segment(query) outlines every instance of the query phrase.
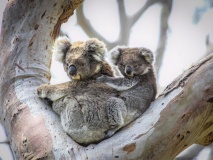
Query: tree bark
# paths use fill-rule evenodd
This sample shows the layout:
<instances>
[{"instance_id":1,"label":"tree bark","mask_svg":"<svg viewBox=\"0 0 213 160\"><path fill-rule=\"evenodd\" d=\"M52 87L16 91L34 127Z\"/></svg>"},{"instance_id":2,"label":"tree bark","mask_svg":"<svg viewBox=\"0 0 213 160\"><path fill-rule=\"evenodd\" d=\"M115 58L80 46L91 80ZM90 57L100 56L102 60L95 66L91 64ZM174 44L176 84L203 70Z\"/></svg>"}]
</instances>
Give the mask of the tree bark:
<instances>
[{"instance_id":1,"label":"tree bark","mask_svg":"<svg viewBox=\"0 0 213 160\"><path fill-rule=\"evenodd\" d=\"M2 29L2 36L0 40L0 107L0 117L7 133L14 152L17 159L87 159L92 160L103 159L136 159L151 160L174 159L176 155L189 146L194 143L205 145L212 143L213 139L213 72L213 53L188 70L176 79L167 88L151 105L147 111L139 118L134 122L124 128L112 137L97 144L83 147L74 142L70 137L66 135L61 126L59 117L45 104L35 95L36 87L43 83L48 83L50 78L51 46L60 29L61 23L65 22L82 0L54 0L50 1L34 0L15 0L9 1L4 13Z\"/></svg>"},{"instance_id":2,"label":"tree bark","mask_svg":"<svg viewBox=\"0 0 213 160\"><path fill-rule=\"evenodd\" d=\"M71 145L70 141L72 141L63 131L58 118L48 106L44 104L36 97L35 90L37 86L43 83L48 83L50 78L51 48L55 38L59 33L61 24L67 20L72 15L74 10L83 0L53 0L49 1L35 0L10 0L5 9L3 19L0 43L0 87L1 85L0 94L0 117L8 135L14 152L17 159L36 159L40 158L49 159L70 159L73 155L71 151L70 154L67 150Z\"/></svg>"}]
</instances>

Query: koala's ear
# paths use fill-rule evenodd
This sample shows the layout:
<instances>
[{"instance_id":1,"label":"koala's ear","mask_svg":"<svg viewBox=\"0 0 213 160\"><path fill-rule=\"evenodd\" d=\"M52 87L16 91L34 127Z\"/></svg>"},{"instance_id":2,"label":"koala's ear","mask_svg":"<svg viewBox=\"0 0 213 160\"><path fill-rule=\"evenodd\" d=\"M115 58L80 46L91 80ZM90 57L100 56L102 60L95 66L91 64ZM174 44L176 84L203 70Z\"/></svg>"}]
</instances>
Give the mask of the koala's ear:
<instances>
[{"instance_id":1,"label":"koala's ear","mask_svg":"<svg viewBox=\"0 0 213 160\"><path fill-rule=\"evenodd\" d=\"M107 51L105 44L101 41L99 41L99 40L95 38L90 38L92 39L87 40L85 44L86 55L87 53L88 55L88 56L93 58L95 60L99 62L102 62Z\"/></svg>"},{"instance_id":2,"label":"koala's ear","mask_svg":"<svg viewBox=\"0 0 213 160\"><path fill-rule=\"evenodd\" d=\"M64 36L65 37L61 37L57 38L53 46L53 53L56 60L63 63L63 61L67 52L70 48L71 46L71 42L68 38Z\"/></svg>"},{"instance_id":3,"label":"koala's ear","mask_svg":"<svg viewBox=\"0 0 213 160\"><path fill-rule=\"evenodd\" d=\"M112 63L115 65L117 64L118 59L120 56L122 52L122 50L126 48L125 46L118 46L114 48L109 52L109 55L111 58Z\"/></svg>"},{"instance_id":4,"label":"koala's ear","mask_svg":"<svg viewBox=\"0 0 213 160\"><path fill-rule=\"evenodd\" d=\"M141 53L143 57L144 55L145 60L150 63L153 63L154 61L154 56L152 52L153 51L148 50L150 49L142 48Z\"/></svg>"}]
</instances>

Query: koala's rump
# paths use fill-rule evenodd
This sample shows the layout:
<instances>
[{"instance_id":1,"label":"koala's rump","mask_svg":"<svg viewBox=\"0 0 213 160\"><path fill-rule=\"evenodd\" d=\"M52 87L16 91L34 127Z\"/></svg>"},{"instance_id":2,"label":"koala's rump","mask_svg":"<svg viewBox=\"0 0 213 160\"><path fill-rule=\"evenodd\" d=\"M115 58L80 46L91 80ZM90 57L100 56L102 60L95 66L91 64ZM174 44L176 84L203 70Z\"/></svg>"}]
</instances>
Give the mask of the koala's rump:
<instances>
[{"instance_id":1,"label":"koala's rump","mask_svg":"<svg viewBox=\"0 0 213 160\"><path fill-rule=\"evenodd\" d=\"M107 99L116 95L116 91L105 85L90 84L86 87L82 88L74 95L68 95L59 101L62 101L66 104L64 109L61 114L62 125L65 130L73 139L79 143L88 144L97 142L105 138L105 131L109 130L109 126L108 119L106 111L106 103Z\"/></svg>"},{"instance_id":2,"label":"koala's rump","mask_svg":"<svg viewBox=\"0 0 213 160\"><path fill-rule=\"evenodd\" d=\"M88 126L88 128L93 129L101 128L106 127L107 123L108 124L107 120L106 109L106 102L110 97L114 97L116 95L116 91L113 89L104 84L103 85L101 84L93 83L95 84L90 84L86 87L80 92L76 95L75 96L80 106L84 117L84 121Z\"/></svg>"},{"instance_id":3,"label":"koala's rump","mask_svg":"<svg viewBox=\"0 0 213 160\"><path fill-rule=\"evenodd\" d=\"M145 84L143 85L137 85L131 89L121 92L119 96L122 100L123 99L126 105L128 114L127 115L126 119L127 123L132 121L139 117L141 114L145 112L148 107L149 107L152 100L155 95L154 89L151 88L149 84Z\"/></svg>"}]
</instances>

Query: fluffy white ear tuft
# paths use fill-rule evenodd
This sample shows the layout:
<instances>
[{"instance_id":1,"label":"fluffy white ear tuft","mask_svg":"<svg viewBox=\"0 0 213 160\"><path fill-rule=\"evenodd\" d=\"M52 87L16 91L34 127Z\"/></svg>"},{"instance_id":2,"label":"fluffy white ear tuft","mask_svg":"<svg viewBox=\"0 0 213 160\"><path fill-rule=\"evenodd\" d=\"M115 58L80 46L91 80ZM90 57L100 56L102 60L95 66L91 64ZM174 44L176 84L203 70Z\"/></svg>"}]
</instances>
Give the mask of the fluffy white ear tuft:
<instances>
[{"instance_id":1,"label":"fluffy white ear tuft","mask_svg":"<svg viewBox=\"0 0 213 160\"><path fill-rule=\"evenodd\" d=\"M94 38L90 38L90 39L86 41L85 48L85 49L88 55L89 53L96 61L101 62L102 62L107 51L105 44L101 41L97 40L99 39Z\"/></svg>"},{"instance_id":2,"label":"fluffy white ear tuft","mask_svg":"<svg viewBox=\"0 0 213 160\"><path fill-rule=\"evenodd\" d=\"M116 47L112 49L109 53L109 55L113 64L116 65L117 62L120 55L122 51L122 49L127 48L126 46L116 46Z\"/></svg>"},{"instance_id":3,"label":"fluffy white ear tuft","mask_svg":"<svg viewBox=\"0 0 213 160\"><path fill-rule=\"evenodd\" d=\"M53 47L53 52L55 60L56 60L63 63L63 61L67 52L70 48L71 46L71 42L68 38L64 36L65 37L60 37L56 39L54 44Z\"/></svg>"},{"instance_id":4,"label":"fluffy white ear tuft","mask_svg":"<svg viewBox=\"0 0 213 160\"><path fill-rule=\"evenodd\" d=\"M148 49L144 48L142 48L142 52L141 50L142 54L147 62L152 63L154 62L154 56L152 52Z\"/></svg>"}]
</instances>

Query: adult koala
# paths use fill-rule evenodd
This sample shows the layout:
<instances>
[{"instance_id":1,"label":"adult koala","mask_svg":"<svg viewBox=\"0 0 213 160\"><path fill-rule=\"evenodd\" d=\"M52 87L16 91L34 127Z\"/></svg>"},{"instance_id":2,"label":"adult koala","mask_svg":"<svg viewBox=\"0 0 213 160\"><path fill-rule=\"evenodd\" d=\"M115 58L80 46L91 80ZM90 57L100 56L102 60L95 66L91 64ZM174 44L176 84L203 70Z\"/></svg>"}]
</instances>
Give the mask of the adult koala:
<instances>
[{"instance_id":1,"label":"adult koala","mask_svg":"<svg viewBox=\"0 0 213 160\"><path fill-rule=\"evenodd\" d=\"M97 78L103 75L114 76L114 72L109 63L104 60L104 57L106 50L104 43L94 38L90 39L85 42L79 42L71 43L69 39L65 37L60 37L55 42L53 51L58 61L62 62L65 71L72 81L66 83L54 85L43 84L37 88L37 93L40 98L48 99L52 101L53 110L60 115L62 125L65 132L71 136L73 140L81 144L86 145L98 142L109 136L108 132L111 130L115 131L124 125L124 118L126 115L126 108L123 100L115 98L118 92L105 84L96 82L96 78Z\"/></svg>"}]
</instances>

